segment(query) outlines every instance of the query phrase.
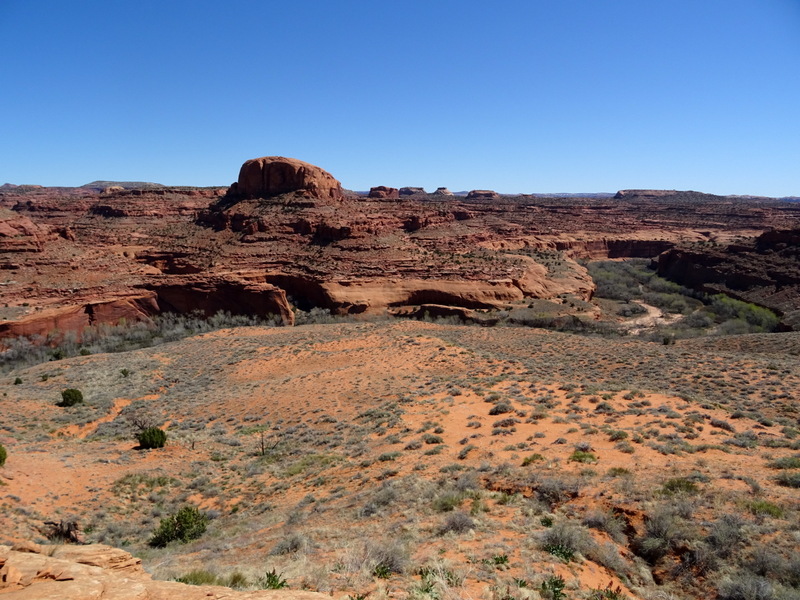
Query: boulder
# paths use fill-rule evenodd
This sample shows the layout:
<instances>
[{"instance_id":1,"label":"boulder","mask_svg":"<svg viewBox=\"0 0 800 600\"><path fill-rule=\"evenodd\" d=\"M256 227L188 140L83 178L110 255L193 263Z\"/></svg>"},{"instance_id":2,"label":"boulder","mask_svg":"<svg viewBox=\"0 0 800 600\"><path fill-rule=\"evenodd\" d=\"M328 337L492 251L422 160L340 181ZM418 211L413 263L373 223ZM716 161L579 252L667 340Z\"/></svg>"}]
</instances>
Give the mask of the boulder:
<instances>
[{"instance_id":1,"label":"boulder","mask_svg":"<svg viewBox=\"0 0 800 600\"><path fill-rule=\"evenodd\" d=\"M368 197L370 198L389 199L399 199L399 190L395 188L383 186L371 187Z\"/></svg>"},{"instance_id":2,"label":"boulder","mask_svg":"<svg viewBox=\"0 0 800 600\"><path fill-rule=\"evenodd\" d=\"M496 192L491 190L471 190L467 195L467 200L490 200L499 199L500 195Z\"/></svg>"},{"instance_id":3,"label":"boulder","mask_svg":"<svg viewBox=\"0 0 800 600\"><path fill-rule=\"evenodd\" d=\"M238 181L230 189L231 194L248 198L253 197L269 197L292 192L299 192L315 198L337 200L344 198L341 183L325 170L300 160L276 156L251 159L245 162L240 169Z\"/></svg>"}]
</instances>

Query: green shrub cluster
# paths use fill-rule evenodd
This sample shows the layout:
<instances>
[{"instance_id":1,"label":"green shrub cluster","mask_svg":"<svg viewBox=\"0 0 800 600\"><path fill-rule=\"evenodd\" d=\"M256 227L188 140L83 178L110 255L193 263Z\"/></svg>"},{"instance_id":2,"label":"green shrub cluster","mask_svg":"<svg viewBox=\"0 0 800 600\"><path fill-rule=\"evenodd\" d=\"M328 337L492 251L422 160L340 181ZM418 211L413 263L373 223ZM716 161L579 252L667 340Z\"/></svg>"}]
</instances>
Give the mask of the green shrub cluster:
<instances>
[{"instance_id":1,"label":"green shrub cluster","mask_svg":"<svg viewBox=\"0 0 800 600\"><path fill-rule=\"evenodd\" d=\"M157 427L150 427L143 430L136 436L140 446L143 449L163 448L167 439L167 434L161 429Z\"/></svg>"},{"instance_id":2,"label":"green shrub cluster","mask_svg":"<svg viewBox=\"0 0 800 600\"><path fill-rule=\"evenodd\" d=\"M70 407L83 402L83 395L81 391L77 389L72 388L68 388L61 392L62 400L56 404L60 407Z\"/></svg>"},{"instance_id":3,"label":"green shrub cluster","mask_svg":"<svg viewBox=\"0 0 800 600\"><path fill-rule=\"evenodd\" d=\"M3 445L1 443L0 445L0 467L4 466L5 463L7 458L7 452Z\"/></svg>"},{"instance_id":4,"label":"green shrub cluster","mask_svg":"<svg viewBox=\"0 0 800 600\"><path fill-rule=\"evenodd\" d=\"M208 518L195 507L186 505L175 514L161 519L158 529L147 543L153 547L163 548L172 541L178 541L185 543L198 538L206 531Z\"/></svg>"}]
</instances>

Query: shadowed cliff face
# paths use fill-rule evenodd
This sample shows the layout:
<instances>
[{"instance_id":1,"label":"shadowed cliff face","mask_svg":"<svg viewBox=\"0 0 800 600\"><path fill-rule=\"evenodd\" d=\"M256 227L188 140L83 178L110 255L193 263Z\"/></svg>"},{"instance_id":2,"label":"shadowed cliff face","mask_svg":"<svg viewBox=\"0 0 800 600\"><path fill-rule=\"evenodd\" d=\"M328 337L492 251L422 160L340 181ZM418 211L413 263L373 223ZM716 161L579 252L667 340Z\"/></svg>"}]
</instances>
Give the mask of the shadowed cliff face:
<instances>
[{"instance_id":1,"label":"shadowed cliff face","mask_svg":"<svg viewBox=\"0 0 800 600\"><path fill-rule=\"evenodd\" d=\"M785 327L796 328L800 323L800 229L768 231L753 240L722 246L677 247L661 254L657 261L658 274L691 288L710 293L724 293L736 298L768 308L783 316L782 321Z\"/></svg>"}]
</instances>

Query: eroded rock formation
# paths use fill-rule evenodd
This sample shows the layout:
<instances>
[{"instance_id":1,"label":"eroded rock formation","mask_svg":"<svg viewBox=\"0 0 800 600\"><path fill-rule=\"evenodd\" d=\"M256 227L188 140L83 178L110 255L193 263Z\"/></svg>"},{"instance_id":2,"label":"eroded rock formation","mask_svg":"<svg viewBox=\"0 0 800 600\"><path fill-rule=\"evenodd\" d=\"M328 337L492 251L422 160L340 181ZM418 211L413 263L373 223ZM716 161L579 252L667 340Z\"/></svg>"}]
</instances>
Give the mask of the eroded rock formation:
<instances>
[{"instance_id":1,"label":"eroded rock formation","mask_svg":"<svg viewBox=\"0 0 800 600\"><path fill-rule=\"evenodd\" d=\"M473 190L467 193L467 200L492 200L497 199L501 196L497 192L490 190Z\"/></svg>"},{"instance_id":2,"label":"eroded rock formation","mask_svg":"<svg viewBox=\"0 0 800 600\"><path fill-rule=\"evenodd\" d=\"M258 197L269 197L292 192L301 192L315 198L337 200L343 197L342 185L328 172L314 165L295 159L276 156L270 156L247 160L241 167L237 183L231 189L231 193L247 198Z\"/></svg>"},{"instance_id":3,"label":"eroded rock formation","mask_svg":"<svg viewBox=\"0 0 800 600\"><path fill-rule=\"evenodd\" d=\"M387 199L398 199L400 194L398 189L390 187L383 186L371 187L368 197L372 198Z\"/></svg>"},{"instance_id":4,"label":"eroded rock formation","mask_svg":"<svg viewBox=\"0 0 800 600\"><path fill-rule=\"evenodd\" d=\"M293 189L275 198L247 198L222 188L204 189L154 187L143 189L6 187L0 189L0 261L4 306L0 306L0 338L24 335L53 339L52 331L80 333L87 325L147 319L161 311L216 311L277 316L283 323L292 323L292 304L302 309L325 308L339 314L382 311L426 304L477 310L504 308L529 298L592 297L594 285L578 259L652 257L685 241L728 246L738 236L753 237L776 225L796 226L800 221L800 204L669 197L665 202L620 199L511 197L457 198L441 188L433 194L416 193L390 201L340 193L340 184L316 167L293 160L283 175L265 182L263 166L291 159L256 159L256 185L269 192Z\"/></svg>"}]
</instances>

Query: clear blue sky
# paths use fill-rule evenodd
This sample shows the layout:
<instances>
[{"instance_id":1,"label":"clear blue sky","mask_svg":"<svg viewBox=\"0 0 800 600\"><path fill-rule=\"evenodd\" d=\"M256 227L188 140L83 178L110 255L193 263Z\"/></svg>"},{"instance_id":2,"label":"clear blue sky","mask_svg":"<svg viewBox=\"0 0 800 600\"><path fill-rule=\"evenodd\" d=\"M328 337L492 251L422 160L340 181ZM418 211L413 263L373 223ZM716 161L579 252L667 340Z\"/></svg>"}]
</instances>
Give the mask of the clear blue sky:
<instances>
[{"instance_id":1,"label":"clear blue sky","mask_svg":"<svg viewBox=\"0 0 800 600\"><path fill-rule=\"evenodd\" d=\"M0 182L80 185L96 179L149 181L178 185L229 185L246 158L278 154L309 161L330 171L346 188L361 190L377 185L494 189L503 192L613 191L636 187L692 189L716 193L800 195L800 0L531 0L487 2L474 0L303 0L283 1L195 0L0 0Z\"/></svg>"}]
</instances>

